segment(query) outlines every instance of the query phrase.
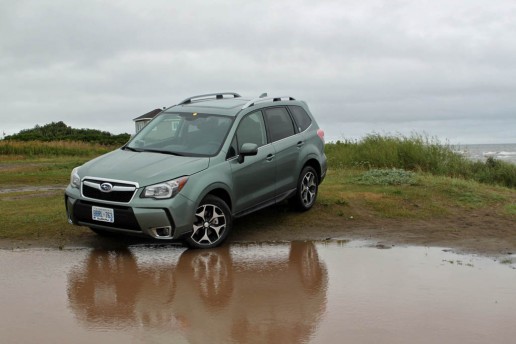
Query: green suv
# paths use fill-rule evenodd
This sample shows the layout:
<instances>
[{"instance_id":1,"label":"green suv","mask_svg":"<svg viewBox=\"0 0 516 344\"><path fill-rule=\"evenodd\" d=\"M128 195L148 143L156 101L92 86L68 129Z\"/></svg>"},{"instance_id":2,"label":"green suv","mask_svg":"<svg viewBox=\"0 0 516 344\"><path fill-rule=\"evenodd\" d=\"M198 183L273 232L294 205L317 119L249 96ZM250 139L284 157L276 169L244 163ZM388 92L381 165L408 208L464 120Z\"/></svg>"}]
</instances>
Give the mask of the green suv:
<instances>
[{"instance_id":1,"label":"green suv","mask_svg":"<svg viewBox=\"0 0 516 344\"><path fill-rule=\"evenodd\" d=\"M70 183L65 192L66 211L70 223L89 227L98 234L120 233L149 236L158 239L184 240L190 247L209 248L220 245L231 231L233 218L242 216L289 198L293 200L300 210L308 210L315 204L319 185L326 175L326 157L324 153L324 132L318 127L305 102L289 97L273 97L245 98L236 93L218 93L191 97L163 111L150 122L123 147L88 162L72 170Z\"/></svg>"}]
</instances>

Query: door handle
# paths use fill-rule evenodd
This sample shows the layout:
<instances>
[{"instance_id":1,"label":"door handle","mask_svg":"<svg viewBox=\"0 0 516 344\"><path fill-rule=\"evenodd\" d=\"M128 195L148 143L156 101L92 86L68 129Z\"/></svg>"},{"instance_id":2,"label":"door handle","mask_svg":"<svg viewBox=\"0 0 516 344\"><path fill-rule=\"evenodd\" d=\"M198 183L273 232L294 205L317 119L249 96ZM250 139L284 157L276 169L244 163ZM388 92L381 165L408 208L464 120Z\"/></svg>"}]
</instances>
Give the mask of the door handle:
<instances>
[{"instance_id":1,"label":"door handle","mask_svg":"<svg viewBox=\"0 0 516 344\"><path fill-rule=\"evenodd\" d=\"M304 142L303 141L299 141L297 144L297 147L300 148L304 145Z\"/></svg>"},{"instance_id":2,"label":"door handle","mask_svg":"<svg viewBox=\"0 0 516 344\"><path fill-rule=\"evenodd\" d=\"M274 159L275 155L271 154L269 154L266 156L266 160L270 162L271 161Z\"/></svg>"}]
</instances>

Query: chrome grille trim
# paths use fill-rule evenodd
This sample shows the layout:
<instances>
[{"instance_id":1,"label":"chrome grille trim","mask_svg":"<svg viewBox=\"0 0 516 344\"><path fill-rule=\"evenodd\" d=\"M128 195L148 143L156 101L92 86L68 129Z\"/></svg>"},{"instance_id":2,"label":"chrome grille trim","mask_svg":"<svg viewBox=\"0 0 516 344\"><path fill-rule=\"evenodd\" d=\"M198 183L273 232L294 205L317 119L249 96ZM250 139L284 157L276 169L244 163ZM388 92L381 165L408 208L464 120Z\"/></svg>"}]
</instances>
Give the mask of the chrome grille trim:
<instances>
[{"instance_id":1,"label":"chrome grille trim","mask_svg":"<svg viewBox=\"0 0 516 344\"><path fill-rule=\"evenodd\" d=\"M125 186L113 186L113 187L110 192L121 191L129 192L131 191L135 191L137 188L134 186L127 187ZM90 187L103 191L102 190L100 186L103 182L107 182L109 181L104 181L101 183L95 183L87 181L84 181L83 184Z\"/></svg>"},{"instance_id":2,"label":"chrome grille trim","mask_svg":"<svg viewBox=\"0 0 516 344\"><path fill-rule=\"evenodd\" d=\"M81 179L81 195L84 199L108 202L123 204L130 203L133 199L136 193L139 188L139 184L135 182L130 181L111 179L107 178L103 178L91 177L87 176ZM84 190L85 186L95 190L99 192L99 195L106 195L104 198L100 197L90 197L85 195ZM103 192L100 186L104 183L109 183L113 185L113 187L110 192ZM128 193L132 191L132 194L128 200L124 199L129 195L121 195L118 193ZM120 200L112 200L117 197L117 192L120 197L124 198L123 202Z\"/></svg>"}]
</instances>

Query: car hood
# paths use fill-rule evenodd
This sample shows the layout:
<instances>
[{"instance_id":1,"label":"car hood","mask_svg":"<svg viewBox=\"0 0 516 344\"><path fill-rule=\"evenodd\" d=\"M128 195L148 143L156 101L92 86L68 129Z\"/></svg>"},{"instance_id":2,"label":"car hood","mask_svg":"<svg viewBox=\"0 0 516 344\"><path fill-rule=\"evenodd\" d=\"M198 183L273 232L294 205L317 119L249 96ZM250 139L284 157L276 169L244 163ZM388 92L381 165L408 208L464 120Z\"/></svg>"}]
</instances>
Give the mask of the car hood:
<instances>
[{"instance_id":1,"label":"car hood","mask_svg":"<svg viewBox=\"0 0 516 344\"><path fill-rule=\"evenodd\" d=\"M119 180L137 182L141 186L145 186L169 180L186 175L191 175L203 170L209 166L209 158L205 157L189 157L177 156L159 153L143 152L134 152L126 150L118 149L88 162L79 168L79 174L81 178L88 177L92 177Z\"/></svg>"}]
</instances>

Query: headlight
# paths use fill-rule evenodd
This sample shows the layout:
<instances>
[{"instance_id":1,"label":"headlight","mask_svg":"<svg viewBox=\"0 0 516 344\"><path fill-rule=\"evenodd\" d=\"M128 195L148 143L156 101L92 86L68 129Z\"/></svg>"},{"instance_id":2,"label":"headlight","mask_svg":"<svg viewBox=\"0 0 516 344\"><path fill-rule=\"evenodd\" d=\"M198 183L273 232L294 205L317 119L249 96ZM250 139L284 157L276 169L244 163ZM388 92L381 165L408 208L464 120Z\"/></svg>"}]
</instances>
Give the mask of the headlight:
<instances>
[{"instance_id":1,"label":"headlight","mask_svg":"<svg viewBox=\"0 0 516 344\"><path fill-rule=\"evenodd\" d=\"M189 177L182 177L177 179L157 184L145 187L141 195L142 199L143 198L168 199L173 197L179 193L186 183Z\"/></svg>"},{"instance_id":2,"label":"headlight","mask_svg":"<svg viewBox=\"0 0 516 344\"><path fill-rule=\"evenodd\" d=\"M77 167L72 170L70 178L70 185L75 188L80 188L80 182L81 180L79 175L78 174L79 167Z\"/></svg>"}]
</instances>

